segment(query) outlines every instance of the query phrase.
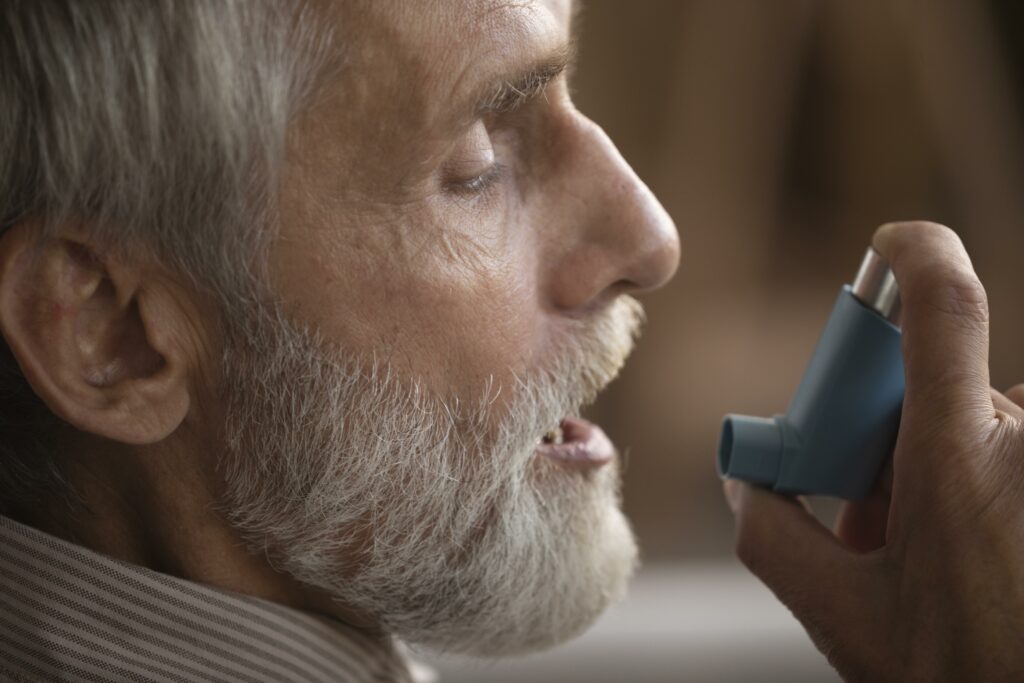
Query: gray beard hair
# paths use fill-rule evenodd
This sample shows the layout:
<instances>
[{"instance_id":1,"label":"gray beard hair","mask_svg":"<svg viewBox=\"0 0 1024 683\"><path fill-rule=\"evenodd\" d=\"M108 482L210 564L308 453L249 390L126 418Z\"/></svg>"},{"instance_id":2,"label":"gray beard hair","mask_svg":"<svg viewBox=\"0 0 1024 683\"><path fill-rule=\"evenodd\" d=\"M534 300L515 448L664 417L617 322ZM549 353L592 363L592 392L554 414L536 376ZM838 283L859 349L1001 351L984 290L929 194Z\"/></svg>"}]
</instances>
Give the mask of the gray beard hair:
<instances>
[{"instance_id":1,"label":"gray beard hair","mask_svg":"<svg viewBox=\"0 0 1024 683\"><path fill-rule=\"evenodd\" d=\"M313 334L297 329L279 313L254 316L243 333L232 334L225 356L226 452L221 464L226 490L224 510L254 552L269 557L276 567L304 584L325 590L341 604L373 618L385 630L410 643L436 650L488 657L545 649L580 633L623 594L638 559L634 537L620 507L618 462L590 471L576 471L534 454L541 436L588 403L617 374L631 350L643 319L642 307L632 298L620 297L602 316L559 347L555 362L502 388L489 382L473 404L437 397L380 363L348 358Z\"/></svg>"}]
</instances>

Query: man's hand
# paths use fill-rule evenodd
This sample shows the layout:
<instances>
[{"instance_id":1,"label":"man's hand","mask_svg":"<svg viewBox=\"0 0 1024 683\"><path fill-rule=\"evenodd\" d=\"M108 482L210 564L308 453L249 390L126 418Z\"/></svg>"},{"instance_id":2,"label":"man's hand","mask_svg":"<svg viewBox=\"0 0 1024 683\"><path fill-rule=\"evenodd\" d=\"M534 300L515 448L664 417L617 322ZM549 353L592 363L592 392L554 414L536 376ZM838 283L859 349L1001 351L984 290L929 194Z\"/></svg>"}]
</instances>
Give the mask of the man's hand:
<instances>
[{"instance_id":1,"label":"man's hand","mask_svg":"<svg viewBox=\"0 0 1024 683\"><path fill-rule=\"evenodd\" d=\"M892 462L873 499L845 506L835 535L818 523L801 502L731 480L725 483L725 494L737 518L737 554L798 617L816 644L847 681L1024 681L1024 408L1024 388L1017 387L1004 395L989 388L988 355L989 327L986 294L958 237L947 228L925 222L883 225L875 235L874 246L890 263L901 291L903 339L907 386L901 427Z\"/></svg>"}]
</instances>

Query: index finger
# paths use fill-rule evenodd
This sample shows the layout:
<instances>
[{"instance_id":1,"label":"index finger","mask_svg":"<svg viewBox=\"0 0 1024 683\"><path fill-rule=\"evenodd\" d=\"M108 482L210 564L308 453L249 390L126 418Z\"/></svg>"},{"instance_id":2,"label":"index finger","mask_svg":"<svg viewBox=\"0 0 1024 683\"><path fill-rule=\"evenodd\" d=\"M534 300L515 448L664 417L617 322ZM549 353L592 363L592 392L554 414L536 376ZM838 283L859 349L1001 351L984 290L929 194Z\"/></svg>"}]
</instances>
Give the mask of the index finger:
<instances>
[{"instance_id":1,"label":"index finger","mask_svg":"<svg viewBox=\"0 0 1024 683\"><path fill-rule=\"evenodd\" d=\"M888 603L878 568L877 560L851 551L821 524L801 502L736 480L726 480L724 484L725 497L736 518L736 552L739 558L792 612L803 625L817 646L831 658L839 658L833 664L848 664L851 657L874 649L865 647L882 622L880 614Z\"/></svg>"},{"instance_id":2,"label":"index finger","mask_svg":"<svg viewBox=\"0 0 1024 683\"><path fill-rule=\"evenodd\" d=\"M989 313L986 293L958 236L946 226L926 222L888 223L876 231L872 245L889 263L899 287L902 304L903 351L907 383L905 409L909 413L921 410L940 418L991 417L993 409L989 388Z\"/></svg>"}]
</instances>

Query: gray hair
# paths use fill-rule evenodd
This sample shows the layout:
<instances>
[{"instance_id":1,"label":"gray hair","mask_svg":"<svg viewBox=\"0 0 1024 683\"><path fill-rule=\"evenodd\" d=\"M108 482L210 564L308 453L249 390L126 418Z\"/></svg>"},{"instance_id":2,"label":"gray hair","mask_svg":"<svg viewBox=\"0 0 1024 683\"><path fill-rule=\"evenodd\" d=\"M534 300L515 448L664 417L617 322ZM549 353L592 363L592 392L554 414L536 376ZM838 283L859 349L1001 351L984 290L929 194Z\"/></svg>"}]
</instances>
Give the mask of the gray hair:
<instances>
[{"instance_id":1,"label":"gray hair","mask_svg":"<svg viewBox=\"0 0 1024 683\"><path fill-rule=\"evenodd\" d=\"M266 1L5 0L0 6L0 232L26 220L39 221L43 239L73 221L102 248L157 259L213 296L228 319L246 307L261 276L260 257L271 230L278 168L283 158L287 126L327 70L330 36L317 27L309 9ZM6 344L0 342L0 509L29 501L48 487L61 486L59 469L44 436L60 425L26 383Z\"/></svg>"}]
</instances>

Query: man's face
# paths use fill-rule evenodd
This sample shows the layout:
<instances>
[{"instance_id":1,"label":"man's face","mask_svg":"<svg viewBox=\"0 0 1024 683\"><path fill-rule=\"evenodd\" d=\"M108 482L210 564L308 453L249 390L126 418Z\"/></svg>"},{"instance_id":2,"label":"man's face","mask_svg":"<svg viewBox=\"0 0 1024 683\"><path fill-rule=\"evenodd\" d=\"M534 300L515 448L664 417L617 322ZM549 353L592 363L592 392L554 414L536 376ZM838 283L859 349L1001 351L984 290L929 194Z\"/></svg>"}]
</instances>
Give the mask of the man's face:
<instances>
[{"instance_id":1,"label":"man's face","mask_svg":"<svg viewBox=\"0 0 1024 683\"><path fill-rule=\"evenodd\" d=\"M328 339L348 349L373 353L437 392L471 399L491 376L502 381L542 364L556 345L622 293L659 286L673 273L679 255L675 227L658 203L627 166L602 131L572 107L564 73L514 111L487 113L485 104L503 83L509 85L498 105L515 105L514 93L563 65L570 39L570 2L451 0L424 2L346 0L330 6L345 55L344 70L311 115L294 133L281 239L275 246L273 281L292 317L315 326Z\"/></svg>"},{"instance_id":2,"label":"man's face","mask_svg":"<svg viewBox=\"0 0 1024 683\"><path fill-rule=\"evenodd\" d=\"M344 65L292 131L284 180L280 233L271 248L272 311L228 346L228 495L236 524L264 542L286 570L411 640L485 655L542 647L577 633L621 592L635 560L635 545L618 508L617 467L599 430L569 419L614 377L628 353L639 322L638 307L628 294L658 287L672 275L678 262L678 242L672 221L598 128L572 107L563 70L569 56L571 6L567 0L406 2L402 0L352 0L318 8L335 27ZM540 443L561 422L565 427L562 447Z\"/></svg>"}]
</instances>

